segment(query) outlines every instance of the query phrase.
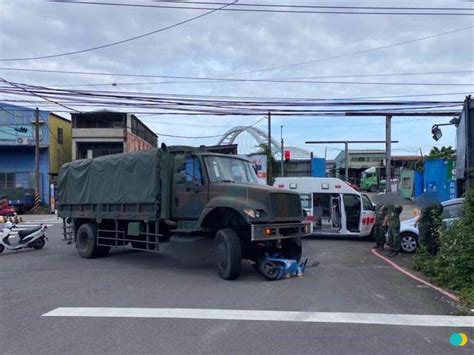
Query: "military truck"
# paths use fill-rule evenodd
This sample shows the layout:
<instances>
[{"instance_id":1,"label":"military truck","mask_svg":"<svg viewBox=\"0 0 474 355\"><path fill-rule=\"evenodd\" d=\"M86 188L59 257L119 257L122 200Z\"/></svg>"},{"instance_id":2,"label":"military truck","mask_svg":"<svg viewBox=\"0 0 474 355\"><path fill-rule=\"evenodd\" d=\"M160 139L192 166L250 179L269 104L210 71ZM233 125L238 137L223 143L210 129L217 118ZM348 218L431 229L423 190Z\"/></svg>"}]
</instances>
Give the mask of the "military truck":
<instances>
[{"instance_id":1,"label":"military truck","mask_svg":"<svg viewBox=\"0 0 474 355\"><path fill-rule=\"evenodd\" d=\"M213 153L202 147L198 148L177 146L167 147L163 144L161 148L131 153L117 154L90 159L78 160L64 165L60 170L58 184L58 213L65 221L65 237L74 240L79 255L85 259L106 256L112 247L129 245L133 248L148 251L159 251L161 245L176 236L185 237L206 236L215 240L217 270L221 278L229 280L236 279L240 273L242 258L257 262L259 258L269 253L278 253L284 257L299 260L302 252L301 237L308 234L310 228L305 224L299 195L294 192L277 189L259 184L251 162L238 156Z\"/></svg>"}]
</instances>

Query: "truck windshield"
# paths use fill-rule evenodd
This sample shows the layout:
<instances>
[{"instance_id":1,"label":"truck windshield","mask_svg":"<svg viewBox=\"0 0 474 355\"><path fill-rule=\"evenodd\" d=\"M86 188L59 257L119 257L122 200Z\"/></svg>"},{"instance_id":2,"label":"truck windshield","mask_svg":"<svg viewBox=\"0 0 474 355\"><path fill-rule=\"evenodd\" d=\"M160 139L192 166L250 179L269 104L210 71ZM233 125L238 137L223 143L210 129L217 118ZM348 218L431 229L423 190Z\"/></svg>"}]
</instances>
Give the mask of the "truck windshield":
<instances>
[{"instance_id":1,"label":"truck windshield","mask_svg":"<svg viewBox=\"0 0 474 355\"><path fill-rule=\"evenodd\" d=\"M211 156L206 156L204 159L208 170L210 182L233 182L253 184L259 184L254 170L249 162L231 157Z\"/></svg>"}]
</instances>

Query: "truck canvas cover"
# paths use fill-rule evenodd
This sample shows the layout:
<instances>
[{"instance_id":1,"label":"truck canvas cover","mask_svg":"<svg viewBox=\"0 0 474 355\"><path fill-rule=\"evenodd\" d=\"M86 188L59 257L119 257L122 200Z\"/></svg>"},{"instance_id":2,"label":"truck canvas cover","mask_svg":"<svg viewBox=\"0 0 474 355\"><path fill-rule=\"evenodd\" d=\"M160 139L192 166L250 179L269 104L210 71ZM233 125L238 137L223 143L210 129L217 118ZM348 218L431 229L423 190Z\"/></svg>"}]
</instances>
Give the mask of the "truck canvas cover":
<instances>
[{"instance_id":1,"label":"truck canvas cover","mask_svg":"<svg viewBox=\"0 0 474 355\"><path fill-rule=\"evenodd\" d=\"M162 160L164 153L161 149L151 149L132 153L116 154L90 159L78 160L64 165L59 172L58 187L58 195L59 203L64 205L85 204L121 204L144 203L154 203L160 200L160 176Z\"/></svg>"}]
</instances>

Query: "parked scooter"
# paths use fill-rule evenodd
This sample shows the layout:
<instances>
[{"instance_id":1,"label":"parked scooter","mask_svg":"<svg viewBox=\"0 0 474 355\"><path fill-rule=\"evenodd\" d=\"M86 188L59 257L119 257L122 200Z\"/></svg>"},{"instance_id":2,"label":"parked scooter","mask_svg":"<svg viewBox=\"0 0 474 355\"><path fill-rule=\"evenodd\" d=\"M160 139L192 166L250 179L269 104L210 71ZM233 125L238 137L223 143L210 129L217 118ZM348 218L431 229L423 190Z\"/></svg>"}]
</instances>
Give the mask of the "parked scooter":
<instances>
[{"instance_id":1,"label":"parked scooter","mask_svg":"<svg viewBox=\"0 0 474 355\"><path fill-rule=\"evenodd\" d=\"M17 250L25 248L29 248L40 249L44 247L45 243L48 239L45 234L45 230L47 229L47 225L43 224L37 227L31 229L25 230L19 230L17 236L11 235L12 229L16 227L12 222L9 221L4 224L2 236L0 238L0 254L5 250L3 249L12 250Z\"/></svg>"}]
</instances>

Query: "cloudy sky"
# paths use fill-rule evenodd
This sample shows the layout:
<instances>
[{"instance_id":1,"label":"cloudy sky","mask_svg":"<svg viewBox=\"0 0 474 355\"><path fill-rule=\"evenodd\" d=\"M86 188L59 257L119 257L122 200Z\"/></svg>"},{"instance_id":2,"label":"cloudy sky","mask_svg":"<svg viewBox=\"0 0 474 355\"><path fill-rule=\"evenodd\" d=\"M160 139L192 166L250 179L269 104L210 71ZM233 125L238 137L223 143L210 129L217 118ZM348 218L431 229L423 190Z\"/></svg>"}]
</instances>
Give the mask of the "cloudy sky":
<instances>
[{"instance_id":1,"label":"cloudy sky","mask_svg":"<svg viewBox=\"0 0 474 355\"><path fill-rule=\"evenodd\" d=\"M324 58L416 39L451 30L474 25L474 16L407 16L385 15L258 13L251 12L217 11L207 16L160 33L116 46L80 54L50 59L0 62L0 68L27 68L57 70L204 77L215 77ZM402 100L461 100L474 91L474 32L472 28L434 38L367 53L281 69L231 76L250 79L337 76L348 77L323 80L409 83L468 84L473 86L423 85L352 85L348 84L233 82L170 83L166 80L122 77L21 72L0 69L0 76L11 81L47 86L105 84L99 87L78 87L74 88L184 94L294 98L349 98L406 95ZM0 58L19 58L48 55L83 49L124 39L183 21L206 11L144 7L116 6L54 3L42 0L0 0ZM279 139L280 125L284 125L284 137L287 144L312 150L319 156L324 155L324 147L304 145L305 140L384 140L384 118L274 117L274 133ZM255 122L260 117L181 117L165 116L141 116L152 129L159 133L186 136L219 135L235 125L246 125ZM416 154L420 147L426 154L435 143L430 134L432 124L446 122L450 118L394 118L393 138L401 142L394 147L394 154ZM318 1L317 5L360 6L451 7L474 9L473 1L382 1L334 0ZM216 138L197 140L160 137L166 144L216 144ZM239 3L288 4L315 5L314 1L300 0L256 1L246 0ZM350 77L350 75L448 72L467 71L462 73L361 77ZM437 145L455 145L455 131L448 126ZM153 5L162 4L151 0L103 0L99 2ZM331 146L329 157L335 156L342 146ZM121 83L151 83L147 85L120 85ZM409 96L454 93L441 96ZM249 139L242 138L240 143L249 145ZM9 97L0 95L0 101ZM43 108L54 108L45 104Z\"/></svg>"}]
</instances>

